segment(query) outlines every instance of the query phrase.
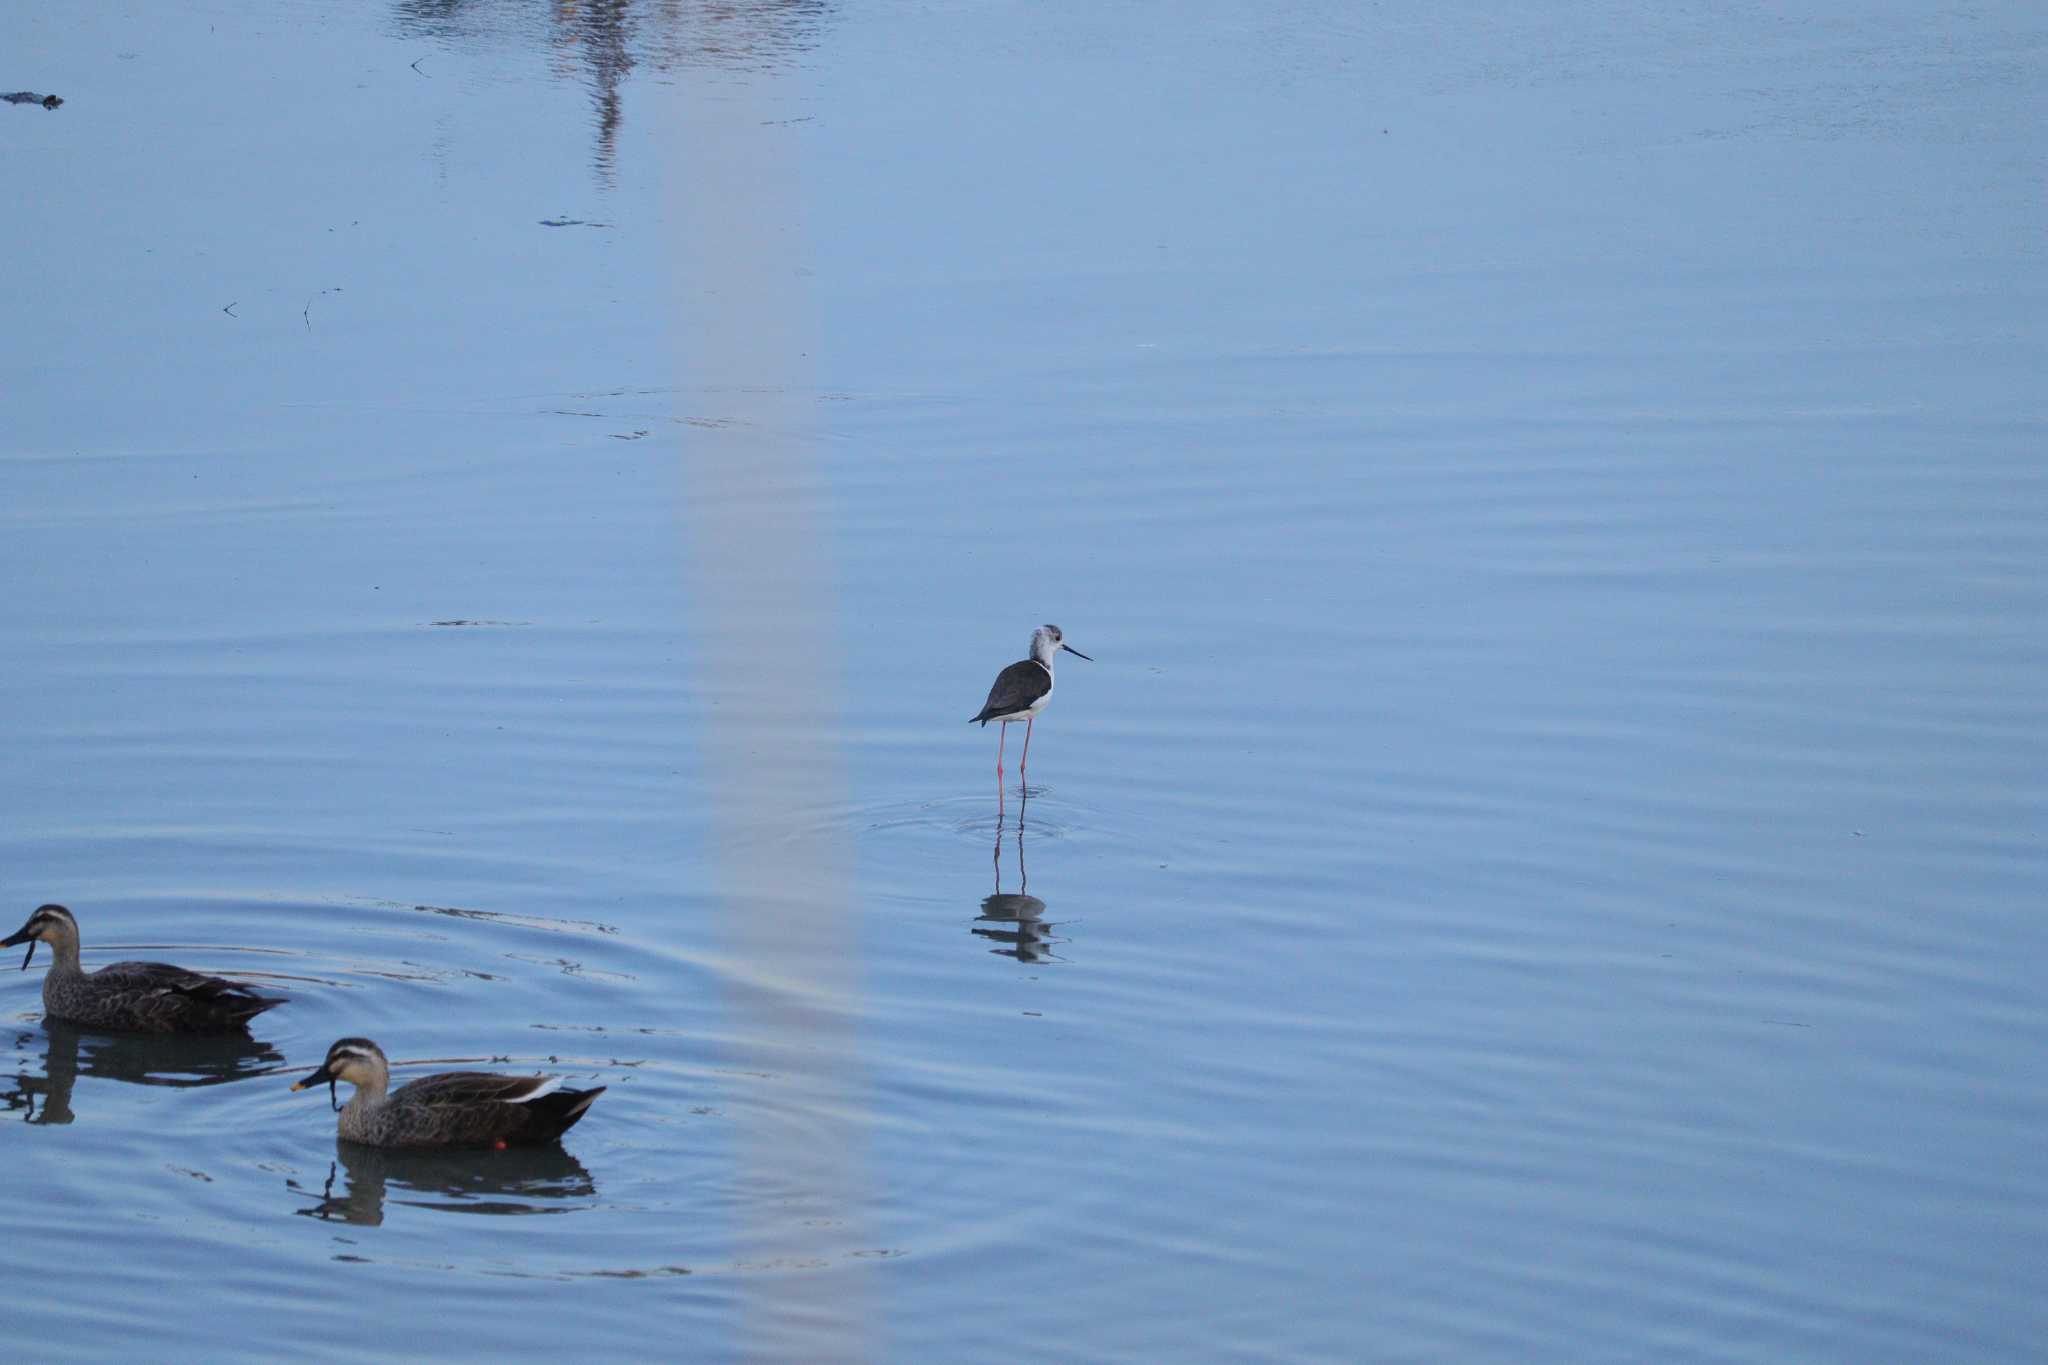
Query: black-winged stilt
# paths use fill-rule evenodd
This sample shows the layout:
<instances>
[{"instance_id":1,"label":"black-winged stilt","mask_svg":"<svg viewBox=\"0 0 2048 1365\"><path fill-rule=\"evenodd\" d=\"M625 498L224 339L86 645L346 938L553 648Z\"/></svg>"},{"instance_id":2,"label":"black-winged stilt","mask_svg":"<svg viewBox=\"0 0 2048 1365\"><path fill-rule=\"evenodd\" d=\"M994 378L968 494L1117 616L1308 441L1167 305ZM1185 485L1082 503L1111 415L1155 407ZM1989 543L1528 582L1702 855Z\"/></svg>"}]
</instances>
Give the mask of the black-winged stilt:
<instances>
[{"instance_id":1,"label":"black-winged stilt","mask_svg":"<svg viewBox=\"0 0 2048 1365\"><path fill-rule=\"evenodd\" d=\"M1054 688L1053 658L1061 649L1091 661L1088 656L1064 643L1060 627L1049 624L1038 627L1033 633L1030 658L1011 664L1000 672L980 713L969 721L984 726L992 721L1004 726L999 744L997 771L1000 784L1003 774L1002 759L1008 724L1022 719L1028 724L1024 752L1020 760L1020 781L1024 775L1032 727L1037 713L1044 707Z\"/></svg>"}]
</instances>

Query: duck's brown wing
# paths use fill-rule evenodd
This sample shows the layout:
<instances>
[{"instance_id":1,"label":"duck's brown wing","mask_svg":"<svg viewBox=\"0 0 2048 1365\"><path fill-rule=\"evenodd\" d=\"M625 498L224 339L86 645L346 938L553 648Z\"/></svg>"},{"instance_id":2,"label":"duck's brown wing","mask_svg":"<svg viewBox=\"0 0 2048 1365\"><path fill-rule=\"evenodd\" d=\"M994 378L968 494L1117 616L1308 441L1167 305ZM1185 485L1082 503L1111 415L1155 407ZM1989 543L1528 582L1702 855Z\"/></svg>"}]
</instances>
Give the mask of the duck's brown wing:
<instances>
[{"instance_id":1,"label":"duck's brown wing","mask_svg":"<svg viewBox=\"0 0 2048 1365\"><path fill-rule=\"evenodd\" d=\"M436 1074L411 1083L393 1093L387 1110L391 1146L434 1146L477 1144L525 1145L552 1141L576 1123L605 1088L577 1090L564 1087L559 1076L507 1076L491 1073L459 1072Z\"/></svg>"},{"instance_id":2,"label":"duck's brown wing","mask_svg":"<svg viewBox=\"0 0 2048 1365\"><path fill-rule=\"evenodd\" d=\"M528 1102L560 1088L560 1078L546 1075L518 1076L478 1072L451 1072L432 1075L411 1082L394 1092L393 1098L429 1106L464 1106L494 1103L516 1104Z\"/></svg>"},{"instance_id":3,"label":"duck's brown wing","mask_svg":"<svg viewBox=\"0 0 2048 1365\"><path fill-rule=\"evenodd\" d=\"M243 983L158 962L126 961L113 963L90 974L88 981L94 993L135 1016L135 1026L159 1028L169 1031L237 1027L263 1011L285 1002L281 998L262 995Z\"/></svg>"}]
</instances>

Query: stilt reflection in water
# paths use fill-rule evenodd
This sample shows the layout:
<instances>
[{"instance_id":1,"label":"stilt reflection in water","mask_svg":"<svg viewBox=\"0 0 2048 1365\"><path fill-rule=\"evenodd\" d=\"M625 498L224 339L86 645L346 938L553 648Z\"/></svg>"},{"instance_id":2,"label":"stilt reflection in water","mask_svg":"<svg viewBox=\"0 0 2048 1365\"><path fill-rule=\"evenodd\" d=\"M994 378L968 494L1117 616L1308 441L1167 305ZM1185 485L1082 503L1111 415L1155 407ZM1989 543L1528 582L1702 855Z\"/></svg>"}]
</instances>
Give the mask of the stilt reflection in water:
<instances>
[{"instance_id":1,"label":"stilt reflection in water","mask_svg":"<svg viewBox=\"0 0 2048 1365\"><path fill-rule=\"evenodd\" d=\"M214 1085L264 1074L282 1067L285 1059L272 1045L243 1035L189 1035L102 1033L82 1029L65 1021L50 1019L43 1023L44 1055L43 1074L16 1073L14 1084L0 1095L8 1112L21 1112L26 1123L67 1124L73 1121L73 1090L80 1075L135 1084L181 1088ZM25 1061L38 1034L30 1029L16 1034L16 1057Z\"/></svg>"},{"instance_id":2,"label":"stilt reflection in water","mask_svg":"<svg viewBox=\"0 0 2048 1365\"><path fill-rule=\"evenodd\" d=\"M1028 806L1028 794L1021 794L1015 835L1018 873L1018 890L1014 893L1003 892L1002 854L1006 820L1000 809L994 850L995 892L982 900L973 933L1000 945L990 949L992 954L1010 956L1025 964L1064 960L1051 951L1050 944L1066 941L1052 934L1056 925L1043 919L1047 904L1040 898L1026 893L1028 877L1024 854L1025 813ZM1001 924L1001 928L983 927Z\"/></svg>"},{"instance_id":3,"label":"stilt reflection in water","mask_svg":"<svg viewBox=\"0 0 2048 1365\"><path fill-rule=\"evenodd\" d=\"M415 1151L372 1147L336 1138L336 1157L313 1202L294 1209L298 1215L376 1227L384 1222L387 1195L398 1205L456 1213L499 1215L558 1214L586 1207L597 1191L589 1170L560 1146ZM298 1198L315 1195L315 1189L288 1178L286 1187Z\"/></svg>"}]
</instances>

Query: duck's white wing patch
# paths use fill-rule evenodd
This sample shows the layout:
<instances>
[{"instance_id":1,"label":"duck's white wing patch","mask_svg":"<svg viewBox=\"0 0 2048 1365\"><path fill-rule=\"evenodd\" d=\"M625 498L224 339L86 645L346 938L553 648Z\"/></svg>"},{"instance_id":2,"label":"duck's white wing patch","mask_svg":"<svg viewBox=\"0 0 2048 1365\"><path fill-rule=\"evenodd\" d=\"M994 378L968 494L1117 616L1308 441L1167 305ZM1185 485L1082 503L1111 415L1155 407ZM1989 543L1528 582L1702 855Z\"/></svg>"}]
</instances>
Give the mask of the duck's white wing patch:
<instances>
[{"instance_id":1,"label":"duck's white wing patch","mask_svg":"<svg viewBox=\"0 0 2048 1365\"><path fill-rule=\"evenodd\" d=\"M525 1103L552 1093L562 1086L562 1078L558 1076L539 1077L535 1086L516 1096L507 1096L505 1102L510 1103Z\"/></svg>"}]
</instances>

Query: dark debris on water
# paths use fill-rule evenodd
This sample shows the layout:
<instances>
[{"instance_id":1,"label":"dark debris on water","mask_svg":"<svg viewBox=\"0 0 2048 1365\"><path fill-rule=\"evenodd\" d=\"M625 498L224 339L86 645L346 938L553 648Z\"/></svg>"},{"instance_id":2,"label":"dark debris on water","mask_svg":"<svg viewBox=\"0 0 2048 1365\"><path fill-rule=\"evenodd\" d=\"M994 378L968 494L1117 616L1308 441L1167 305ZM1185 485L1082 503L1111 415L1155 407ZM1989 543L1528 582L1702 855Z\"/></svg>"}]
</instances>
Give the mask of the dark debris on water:
<instances>
[{"instance_id":1,"label":"dark debris on water","mask_svg":"<svg viewBox=\"0 0 2048 1365\"><path fill-rule=\"evenodd\" d=\"M0 95L0 100L14 104L35 104L47 110L54 110L64 103L63 99L56 95L42 95L28 91L18 91Z\"/></svg>"}]
</instances>

